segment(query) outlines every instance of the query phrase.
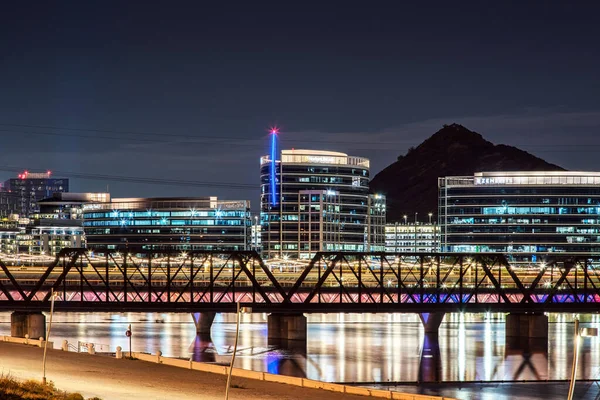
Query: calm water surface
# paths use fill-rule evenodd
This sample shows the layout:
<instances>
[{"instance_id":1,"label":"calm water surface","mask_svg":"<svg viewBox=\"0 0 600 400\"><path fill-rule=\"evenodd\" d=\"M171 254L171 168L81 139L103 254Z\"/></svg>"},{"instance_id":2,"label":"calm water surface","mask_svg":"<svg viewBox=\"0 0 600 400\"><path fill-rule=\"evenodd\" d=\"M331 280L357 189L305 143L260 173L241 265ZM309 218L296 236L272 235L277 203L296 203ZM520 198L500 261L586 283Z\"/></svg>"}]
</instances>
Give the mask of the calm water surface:
<instances>
[{"instance_id":1,"label":"calm water surface","mask_svg":"<svg viewBox=\"0 0 600 400\"><path fill-rule=\"evenodd\" d=\"M573 328L572 315L557 314L550 317L548 345L537 342L506 343L502 314L447 314L438 337L425 337L417 316L412 314L313 314L308 316L308 343L306 353L296 353L268 346L267 337L266 313L242 316L239 347L236 363L238 367L332 382L352 382L374 385L385 383L457 381L507 381L568 379L571 365ZM59 346L63 339L76 345L78 341L96 343L98 348L114 350L117 345L128 351L128 341L125 334L128 324L132 324L133 338L132 345L133 351L156 353L158 349L167 357L182 357L202 361L227 363L230 359L235 333L235 314L218 314L212 327L212 340L206 341L196 337L194 324L189 314L91 313L55 313L51 338ZM578 377L586 379L600 379L600 338L586 338L582 343ZM0 335L10 335L10 313L0 313ZM595 315L583 317L583 326L600 327L600 317Z\"/></svg>"}]
</instances>

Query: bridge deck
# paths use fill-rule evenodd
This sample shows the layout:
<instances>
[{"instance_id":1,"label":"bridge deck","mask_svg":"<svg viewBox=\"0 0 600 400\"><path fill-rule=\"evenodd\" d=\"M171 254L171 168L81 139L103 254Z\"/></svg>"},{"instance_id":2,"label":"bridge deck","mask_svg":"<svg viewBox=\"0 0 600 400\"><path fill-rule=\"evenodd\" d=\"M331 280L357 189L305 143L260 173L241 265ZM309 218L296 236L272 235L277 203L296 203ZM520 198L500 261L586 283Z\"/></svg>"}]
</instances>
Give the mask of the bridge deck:
<instances>
[{"instance_id":1,"label":"bridge deck","mask_svg":"<svg viewBox=\"0 0 600 400\"><path fill-rule=\"evenodd\" d=\"M49 310L51 291L55 293L56 309L67 311L233 311L238 301L260 312L342 312L519 311L523 312L564 311L595 312L600 304L600 271L597 264L586 258L555 256L539 262L526 265L511 265L503 254L414 253L410 254L363 253L319 253L304 266L296 263L269 265L254 252L207 252L131 254L109 253L101 257L93 256L84 249L65 249L51 261L40 262L30 259L25 264L17 258L0 257L0 310Z\"/></svg>"}]
</instances>

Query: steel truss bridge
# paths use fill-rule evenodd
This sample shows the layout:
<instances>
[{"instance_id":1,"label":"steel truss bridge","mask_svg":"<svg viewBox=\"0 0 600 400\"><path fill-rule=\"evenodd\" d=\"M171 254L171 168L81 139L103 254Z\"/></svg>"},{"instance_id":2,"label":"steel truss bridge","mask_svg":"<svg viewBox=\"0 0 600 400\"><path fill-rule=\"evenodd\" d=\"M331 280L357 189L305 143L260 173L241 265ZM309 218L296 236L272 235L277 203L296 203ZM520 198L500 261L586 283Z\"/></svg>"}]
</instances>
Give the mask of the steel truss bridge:
<instances>
[{"instance_id":1,"label":"steel truss bridge","mask_svg":"<svg viewBox=\"0 0 600 400\"><path fill-rule=\"evenodd\" d=\"M220 252L198 251L190 252L108 253L98 256L84 249L64 249L54 258L24 259L0 254L0 310L12 311L17 310L38 311L50 309L51 288L55 295L55 308L62 311L93 311L190 312L206 311L229 312L235 310L236 302L252 307L254 312L487 312L597 312L600 308L600 265L587 258L555 256L538 263L511 265L503 254L491 253L464 254L450 253L361 253L321 252L305 264L286 262L271 265L254 251Z\"/></svg>"}]
</instances>

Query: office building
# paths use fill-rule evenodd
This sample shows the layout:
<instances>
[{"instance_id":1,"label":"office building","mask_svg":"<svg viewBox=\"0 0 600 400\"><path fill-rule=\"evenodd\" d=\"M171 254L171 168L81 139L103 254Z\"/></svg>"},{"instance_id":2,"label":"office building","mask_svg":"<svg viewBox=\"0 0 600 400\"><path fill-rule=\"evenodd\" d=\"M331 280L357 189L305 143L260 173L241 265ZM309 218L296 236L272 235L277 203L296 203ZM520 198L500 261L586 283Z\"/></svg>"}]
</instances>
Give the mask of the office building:
<instances>
[{"instance_id":1,"label":"office building","mask_svg":"<svg viewBox=\"0 0 600 400\"><path fill-rule=\"evenodd\" d=\"M12 196L7 196L4 200L10 204L6 207L11 210L9 213L16 213L24 217L29 217L32 213L39 212L38 201L50 197L55 193L69 191L69 180L65 178L53 178L50 171L43 173L32 173L25 171L16 178L11 178L4 182L2 191L7 192L12 194Z\"/></svg>"},{"instance_id":2,"label":"office building","mask_svg":"<svg viewBox=\"0 0 600 400\"><path fill-rule=\"evenodd\" d=\"M378 194L370 194L369 197L367 232L368 237L367 241L369 246L366 250L372 252L382 252L386 251L385 244L386 246L386 199L384 195Z\"/></svg>"},{"instance_id":3,"label":"office building","mask_svg":"<svg viewBox=\"0 0 600 400\"><path fill-rule=\"evenodd\" d=\"M110 202L110 193L70 193L60 192L54 194L50 197L38 201L39 212L33 214L32 218L36 219L83 220L83 205L93 203L103 203Z\"/></svg>"},{"instance_id":4,"label":"office building","mask_svg":"<svg viewBox=\"0 0 600 400\"><path fill-rule=\"evenodd\" d=\"M21 212L21 208L20 201L21 197L18 193L7 192L0 190L0 218L7 218L12 215L18 214Z\"/></svg>"},{"instance_id":5,"label":"office building","mask_svg":"<svg viewBox=\"0 0 600 400\"><path fill-rule=\"evenodd\" d=\"M16 254L18 251L17 237L22 231L16 227L8 228L0 228L0 254Z\"/></svg>"},{"instance_id":6,"label":"office building","mask_svg":"<svg viewBox=\"0 0 600 400\"><path fill-rule=\"evenodd\" d=\"M68 220L59 221L42 219L34 221L32 224L27 226L24 231L17 235L17 240L20 254L30 254L35 255L39 254L46 255L56 255L64 248L82 248L86 247L86 239L84 234L84 230L80 223Z\"/></svg>"},{"instance_id":7,"label":"office building","mask_svg":"<svg viewBox=\"0 0 600 400\"><path fill-rule=\"evenodd\" d=\"M385 227L385 251L392 253L428 253L437 252L439 247L439 226L434 223L423 223L417 222L415 223L388 223Z\"/></svg>"},{"instance_id":8,"label":"office building","mask_svg":"<svg viewBox=\"0 0 600 400\"><path fill-rule=\"evenodd\" d=\"M86 242L83 228L80 222L69 220L43 219L26 219L22 218L9 225L7 220L5 222L4 227L0 228L0 253L12 255L48 255L52 256L57 254L64 248L81 248L86 247Z\"/></svg>"},{"instance_id":9,"label":"office building","mask_svg":"<svg viewBox=\"0 0 600 400\"><path fill-rule=\"evenodd\" d=\"M250 205L248 200L232 201L223 201L213 197L201 198L133 198L113 199L109 202L84 204L83 223L89 248L97 252L105 250L137 251L156 250L249 250L251 241L251 228Z\"/></svg>"},{"instance_id":10,"label":"office building","mask_svg":"<svg viewBox=\"0 0 600 400\"><path fill-rule=\"evenodd\" d=\"M499 252L507 254L513 261L535 261L551 254L568 254L600 257L600 172L584 172L562 171L557 172L480 172L470 176L454 176L439 178L439 217L442 250L454 252Z\"/></svg>"},{"instance_id":11,"label":"office building","mask_svg":"<svg viewBox=\"0 0 600 400\"><path fill-rule=\"evenodd\" d=\"M260 217L256 216L253 218L255 218L253 223L251 227L251 248L249 249L256 251L260 254L262 251L261 227L260 223L258 219Z\"/></svg>"},{"instance_id":12,"label":"office building","mask_svg":"<svg viewBox=\"0 0 600 400\"><path fill-rule=\"evenodd\" d=\"M313 150L283 150L279 161L277 158L275 134L272 134L273 141L271 154L260 159L261 184L261 213L263 257L267 259L295 258L300 259L312 258L317 251L368 251L377 244L370 242L378 238L383 248L383 237L378 229L370 230L368 225L371 220L381 226L385 218L385 206L381 207L381 201L385 201L382 195L378 200L369 196L369 159L351 156L343 153ZM371 215L369 209L371 202L378 209Z\"/></svg>"}]
</instances>

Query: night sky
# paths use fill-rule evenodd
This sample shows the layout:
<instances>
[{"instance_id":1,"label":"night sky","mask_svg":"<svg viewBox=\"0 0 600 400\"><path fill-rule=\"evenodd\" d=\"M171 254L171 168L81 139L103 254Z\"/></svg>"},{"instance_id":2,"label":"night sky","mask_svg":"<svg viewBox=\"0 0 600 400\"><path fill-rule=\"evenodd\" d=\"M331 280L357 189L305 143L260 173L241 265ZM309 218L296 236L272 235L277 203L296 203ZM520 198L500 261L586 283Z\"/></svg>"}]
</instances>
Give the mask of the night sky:
<instances>
[{"instance_id":1,"label":"night sky","mask_svg":"<svg viewBox=\"0 0 600 400\"><path fill-rule=\"evenodd\" d=\"M326 2L189 2L107 1L39 2L13 1L0 4L0 180L17 175L10 168L73 173L71 191L104 191L109 183L112 196L217 196L230 199L250 199L256 209L259 193L258 159L268 152L267 129L278 124L282 148L309 148L342 151L371 158L373 175L447 123L459 122L494 142L515 145L568 169L599 170L600 128L600 5L590 2L499 1L455 2ZM228 187L202 186L202 182L225 182ZM126 181L132 178L159 179L156 183ZM83 179L92 175L105 175L98 179ZM177 179L175 186L162 184Z\"/></svg>"}]
</instances>

